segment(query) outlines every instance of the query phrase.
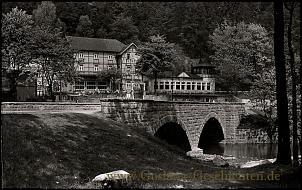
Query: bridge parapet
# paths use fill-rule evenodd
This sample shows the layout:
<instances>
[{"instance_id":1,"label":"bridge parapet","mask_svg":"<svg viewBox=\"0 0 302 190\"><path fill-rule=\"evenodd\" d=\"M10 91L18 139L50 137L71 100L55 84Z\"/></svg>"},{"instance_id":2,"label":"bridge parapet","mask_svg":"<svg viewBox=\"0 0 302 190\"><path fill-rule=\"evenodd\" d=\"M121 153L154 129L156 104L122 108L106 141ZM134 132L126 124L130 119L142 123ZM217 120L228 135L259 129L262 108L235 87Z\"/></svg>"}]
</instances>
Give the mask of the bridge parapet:
<instances>
[{"instance_id":1,"label":"bridge parapet","mask_svg":"<svg viewBox=\"0 0 302 190\"><path fill-rule=\"evenodd\" d=\"M153 134L163 125L168 122L174 122L180 124L183 129L185 130L192 148L197 148L199 138L205 124L209 119L213 117L219 121L223 130L225 138L225 143L236 143L236 131L239 124L241 115L245 114L244 103L232 102L221 102L217 103L213 102L191 102L142 100L137 100L105 99L107 100L102 100L98 103L81 103L59 102L1 102L1 112L47 111L66 111L92 111L99 115L127 124L133 125L139 127L144 128L149 132Z\"/></svg>"}]
</instances>

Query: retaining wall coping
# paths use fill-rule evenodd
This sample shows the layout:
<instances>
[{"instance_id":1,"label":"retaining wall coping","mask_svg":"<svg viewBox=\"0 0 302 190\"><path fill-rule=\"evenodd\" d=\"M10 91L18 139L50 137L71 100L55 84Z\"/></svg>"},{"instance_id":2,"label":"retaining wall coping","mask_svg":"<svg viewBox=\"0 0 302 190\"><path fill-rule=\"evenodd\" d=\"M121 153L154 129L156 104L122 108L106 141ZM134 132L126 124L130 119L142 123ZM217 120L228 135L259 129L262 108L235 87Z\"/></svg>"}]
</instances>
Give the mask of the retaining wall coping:
<instances>
[{"instance_id":1,"label":"retaining wall coping","mask_svg":"<svg viewBox=\"0 0 302 190\"><path fill-rule=\"evenodd\" d=\"M237 105L241 106L245 104L246 103L236 102L197 102L177 101L160 101L154 100L130 99L107 99L105 100L101 99L99 103L95 103L87 102L83 103L69 102L1 102L2 105L23 105L27 104L40 105L42 104L47 105L102 105L102 103L107 102L109 103L114 102L122 102L129 103L134 102L132 103L140 102L145 103L143 102L159 103L170 104L174 103L179 104L191 104L210 105Z\"/></svg>"}]
</instances>

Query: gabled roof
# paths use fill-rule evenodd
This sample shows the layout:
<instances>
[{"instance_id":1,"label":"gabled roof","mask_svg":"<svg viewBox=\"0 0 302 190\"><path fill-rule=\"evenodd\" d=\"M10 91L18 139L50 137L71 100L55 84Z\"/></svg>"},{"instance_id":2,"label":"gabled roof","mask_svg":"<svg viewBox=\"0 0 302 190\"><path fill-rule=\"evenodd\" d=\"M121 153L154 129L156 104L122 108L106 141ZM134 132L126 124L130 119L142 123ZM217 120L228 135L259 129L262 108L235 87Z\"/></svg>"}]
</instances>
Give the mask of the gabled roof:
<instances>
[{"instance_id":1,"label":"gabled roof","mask_svg":"<svg viewBox=\"0 0 302 190\"><path fill-rule=\"evenodd\" d=\"M120 55L121 55L133 45L137 48L137 46L133 43L130 44L123 49L119 54Z\"/></svg>"},{"instance_id":2,"label":"gabled roof","mask_svg":"<svg viewBox=\"0 0 302 190\"><path fill-rule=\"evenodd\" d=\"M96 51L105 52L120 52L124 50L127 46L121 42L115 39L107 39L95 38L79 37L71 36L67 36L67 39L70 40L72 48L78 50Z\"/></svg>"},{"instance_id":3,"label":"gabled roof","mask_svg":"<svg viewBox=\"0 0 302 190\"><path fill-rule=\"evenodd\" d=\"M185 77L189 78L190 77L187 73L183 72L179 74L178 77Z\"/></svg>"}]
</instances>

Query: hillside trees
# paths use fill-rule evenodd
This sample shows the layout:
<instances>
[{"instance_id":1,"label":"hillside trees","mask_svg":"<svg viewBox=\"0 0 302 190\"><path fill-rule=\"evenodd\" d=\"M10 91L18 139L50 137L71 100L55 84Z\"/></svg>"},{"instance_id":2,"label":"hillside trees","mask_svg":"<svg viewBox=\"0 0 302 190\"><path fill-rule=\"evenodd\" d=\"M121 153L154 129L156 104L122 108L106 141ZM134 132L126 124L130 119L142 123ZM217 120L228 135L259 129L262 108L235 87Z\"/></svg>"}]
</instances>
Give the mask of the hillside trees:
<instances>
[{"instance_id":1,"label":"hillside trees","mask_svg":"<svg viewBox=\"0 0 302 190\"><path fill-rule=\"evenodd\" d=\"M76 29L79 23L80 16L88 15L92 24L92 28L94 31L93 37L97 37L108 38L111 30L111 25L116 21L118 17L123 16L131 18L134 26L138 29L138 41L147 42L150 36L158 34L166 36L167 42L176 43L182 47L187 56L194 58L205 58L205 61L209 61L208 57L211 53L211 49L208 43L208 35L211 34L218 24L223 23L223 17L233 22L259 23L269 29L268 33L272 34L273 23L272 20L272 2L53 2L56 6L56 12L58 17L62 22L66 23L66 35L76 35ZM4 13L17 5L24 10L31 12L37 6L37 2L4 2L2 8Z\"/></svg>"},{"instance_id":2,"label":"hillside trees","mask_svg":"<svg viewBox=\"0 0 302 190\"><path fill-rule=\"evenodd\" d=\"M85 16L81 16L79 20L79 23L76 29L76 36L85 37L94 37L94 31L92 27L92 22L90 20L88 15L83 15Z\"/></svg>"},{"instance_id":3,"label":"hillside trees","mask_svg":"<svg viewBox=\"0 0 302 190\"><path fill-rule=\"evenodd\" d=\"M243 22L238 23L235 25L231 25L226 21L215 29L212 35L209 36L211 46L214 51L213 55L211 57L213 64L217 66L220 71L220 75L218 79L223 89L232 91L236 93L238 89L244 89L248 90L250 86L258 80L262 80L261 77L263 69L269 70L272 66L272 46L271 41L265 28L257 24L246 24Z\"/></svg>"},{"instance_id":4,"label":"hillside trees","mask_svg":"<svg viewBox=\"0 0 302 190\"><path fill-rule=\"evenodd\" d=\"M109 36L114 39L116 39L126 44L130 44L132 42L137 42L138 38L138 36L137 36L139 32L137 28L133 23L132 19L133 18L129 17L120 16L116 18L115 22L110 25L110 29L111 28Z\"/></svg>"},{"instance_id":5,"label":"hillside trees","mask_svg":"<svg viewBox=\"0 0 302 190\"><path fill-rule=\"evenodd\" d=\"M2 47L1 51L2 55L2 68L5 68L6 72L7 72L12 84L11 88L13 100L16 100L17 92L17 85L19 81L20 83L20 78L25 75L28 70L31 59L31 53L28 48L28 42L31 38L31 33L33 21L31 20L31 16L24 11L17 8L13 8L10 13L4 14L1 20L2 22L1 32L2 40Z\"/></svg>"}]
</instances>

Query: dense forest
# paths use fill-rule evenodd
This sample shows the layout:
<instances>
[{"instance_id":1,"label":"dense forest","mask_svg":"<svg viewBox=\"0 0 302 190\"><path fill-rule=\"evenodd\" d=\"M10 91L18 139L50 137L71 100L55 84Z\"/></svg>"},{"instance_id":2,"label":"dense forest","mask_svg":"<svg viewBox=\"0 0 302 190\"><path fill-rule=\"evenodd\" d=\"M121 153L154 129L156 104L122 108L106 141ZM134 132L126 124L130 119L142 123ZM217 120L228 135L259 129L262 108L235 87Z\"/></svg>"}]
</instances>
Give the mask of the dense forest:
<instances>
[{"instance_id":1,"label":"dense forest","mask_svg":"<svg viewBox=\"0 0 302 190\"><path fill-rule=\"evenodd\" d=\"M216 36L219 29L223 32L229 29L219 27L227 22L228 26L236 28L228 30L238 35L245 35L250 32L256 34L250 39L251 41L260 34L272 47L274 25L273 2L54 2L56 15L59 20L65 34L66 35L103 38L112 38L117 39L126 44L133 42L139 45L147 42L150 36L157 35L163 36L168 43L174 43L179 57L185 57L178 66L178 71L183 70L189 71L191 62L197 62L205 64L216 64L221 71L234 70L233 65L238 63L229 63L219 66L221 60L217 59L216 53L223 50L216 49L228 44L218 44L217 38L213 38L216 28ZM235 90L229 87L235 85L237 90L253 90L251 82L256 80L247 71L250 70L245 67L239 69L247 72L246 74L229 78L223 77L217 81L218 87L224 90ZM26 11L30 16L36 8L37 9L41 2L2 2L2 13L6 14L16 7ZM300 37L299 14L299 6L296 6L293 16L292 29L292 35L295 54L298 55L300 50L299 35ZM267 47L266 51L271 52L262 56L273 57L272 48ZM244 50L234 48L233 52L239 51L243 54L247 54L249 50ZM245 61L250 62L242 57L238 56L232 59L239 59L239 63ZM243 29L250 27L249 24L255 24L255 30L251 29ZM285 12L285 23L289 18L289 13ZM238 40L232 36L224 36L224 38ZM255 59L254 55L247 59ZM250 48L251 52L255 47L251 46ZM242 32L235 32L240 30L241 26ZM260 52L254 51L255 55ZM182 61L188 58L189 61Z\"/></svg>"},{"instance_id":2,"label":"dense forest","mask_svg":"<svg viewBox=\"0 0 302 190\"><path fill-rule=\"evenodd\" d=\"M211 49L208 44L208 37L219 24L226 20L233 22L257 23L263 26L272 34L273 24L273 12L272 3L266 2L175 2L55 2L57 17L64 23L66 35L72 35L105 38L116 38L126 44L133 40L137 43L147 41L148 37L157 34L164 35L167 39L167 41L179 44L184 50L189 57L199 59L208 60ZM6 13L16 6L30 14L36 9L40 2L2 2L2 13Z\"/></svg>"}]
</instances>

